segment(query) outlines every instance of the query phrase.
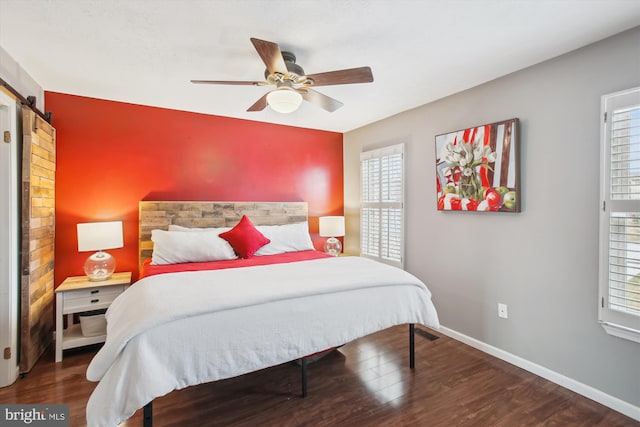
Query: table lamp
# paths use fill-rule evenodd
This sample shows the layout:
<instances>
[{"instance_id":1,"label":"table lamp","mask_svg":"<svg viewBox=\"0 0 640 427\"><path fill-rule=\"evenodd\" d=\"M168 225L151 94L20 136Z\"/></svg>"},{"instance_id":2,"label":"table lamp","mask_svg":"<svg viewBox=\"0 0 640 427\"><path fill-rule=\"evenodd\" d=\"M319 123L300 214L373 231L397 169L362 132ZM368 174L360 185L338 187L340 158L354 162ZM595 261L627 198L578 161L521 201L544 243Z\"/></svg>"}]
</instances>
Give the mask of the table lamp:
<instances>
[{"instance_id":1,"label":"table lamp","mask_svg":"<svg viewBox=\"0 0 640 427\"><path fill-rule=\"evenodd\" d=\"M326 216L319 218L319 233L321 237L329 237L325 244L325 252L333 256L338 256L342 250L342 246L340 242L336 237L345 236L345 221L343 216Z\"/></svg>"},{"instance_id":2,"label":"table lamp","mask_svg":"<svg viewBox=\"0 0 640 427\"><path fill-rule=\"evenodd\" d=\"M83 223L77 224L78 248L78 252L97 251L88 258L84 265L84 270L90 281L100 281L109 279L115 270L116 264L115 258L103 250L123 247L123 234L121 221L114 221L110 222L105 222Z\"/></svg>"}]
</instances>

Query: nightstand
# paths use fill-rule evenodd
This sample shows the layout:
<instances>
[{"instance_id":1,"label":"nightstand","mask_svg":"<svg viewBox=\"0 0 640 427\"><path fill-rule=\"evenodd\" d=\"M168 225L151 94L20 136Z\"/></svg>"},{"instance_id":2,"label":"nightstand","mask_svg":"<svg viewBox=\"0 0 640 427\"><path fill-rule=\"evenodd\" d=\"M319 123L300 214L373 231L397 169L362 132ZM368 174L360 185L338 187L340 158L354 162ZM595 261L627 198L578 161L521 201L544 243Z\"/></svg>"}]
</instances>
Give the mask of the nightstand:
<instances>
[{"instance_id":1,"label":"nightstand","mask_svg":"<svg viewBox=\"0 0 640 427\"><path fill-rule=\"evenodd\" d=\"M79 323L74 324L72 318L68 319L67 328L64 330L64 317L68 315L88 311L108 308L112 301L119 295L126 290L131 283L131 272L114 273L110 279L102 281L90 281L87 276L69 277L55 290L56 296L56 310L55 363L62 360L63 350L104 342L106 338L105 334L87 337L83 336Z\"/></svg>"}]
</instances>

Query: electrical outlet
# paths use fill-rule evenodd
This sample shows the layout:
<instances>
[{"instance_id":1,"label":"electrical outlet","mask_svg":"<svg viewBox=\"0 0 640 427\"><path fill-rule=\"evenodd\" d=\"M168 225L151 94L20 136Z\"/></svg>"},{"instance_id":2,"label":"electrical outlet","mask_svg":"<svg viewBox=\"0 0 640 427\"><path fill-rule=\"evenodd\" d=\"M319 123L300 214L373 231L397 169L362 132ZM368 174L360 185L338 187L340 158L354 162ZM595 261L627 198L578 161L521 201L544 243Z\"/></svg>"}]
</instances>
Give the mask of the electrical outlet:
<instances>
[{"instance_id":1,"label":"electrical outlet","mask_svg":"<svg viewBox=\"0 0 640 427\"><path fill-rule=\"evenodd\" d=\"M507 319L508 318L508 314L507 305L502 303L498 303L498 316L501 318Z\"/></svg>"}]
</instances>

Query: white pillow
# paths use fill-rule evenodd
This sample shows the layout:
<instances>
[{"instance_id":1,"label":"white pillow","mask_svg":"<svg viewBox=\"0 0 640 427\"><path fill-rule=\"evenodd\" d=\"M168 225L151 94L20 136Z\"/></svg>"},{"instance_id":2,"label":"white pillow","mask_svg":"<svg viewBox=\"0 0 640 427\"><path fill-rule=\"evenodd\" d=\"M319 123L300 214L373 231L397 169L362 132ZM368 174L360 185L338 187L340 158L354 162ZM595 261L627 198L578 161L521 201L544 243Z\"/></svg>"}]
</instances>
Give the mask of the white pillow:
<instances>
[{"instance_id":1,"label":"white pillow","mask_svg":"<svg viewBox=\"0 0 640 427\"><path fill-rule=\"evenodd\" d=\"M314 248L308 229L308 222L305 222L291 224L267 226L255 226L264 236L270 240L270 243L260 248L255 254L256 256L277 254L296 251L313 250Z\"/></svg>"},{"instance_id":2,"label":"white pillow","mask_svg":"<svg viewBox=\"0 0 640 427\"><path fill-rule=\"evenodd\" d=\"M213 231L178 232L159 230L152 230L152 239L154 246L151 265L159 265L194 262L201 262L236 259L237 257L233 249L227 241L219 237L219 234L225 230L220 229Z\"/></svg>"},{"instance_id":3,"label":"white pillow","mask_svg":"<svg viewBox=\"0 0 640 427\"><path fill-rule=\"evenodd\" d=\"M208 231L218 231L223 232L227 231L231 229L231 227L211 228L196 228L186 227L178 225L170 224L168 228L169 231L183 231L187 232Z\"/></svg>"}]
</instances>

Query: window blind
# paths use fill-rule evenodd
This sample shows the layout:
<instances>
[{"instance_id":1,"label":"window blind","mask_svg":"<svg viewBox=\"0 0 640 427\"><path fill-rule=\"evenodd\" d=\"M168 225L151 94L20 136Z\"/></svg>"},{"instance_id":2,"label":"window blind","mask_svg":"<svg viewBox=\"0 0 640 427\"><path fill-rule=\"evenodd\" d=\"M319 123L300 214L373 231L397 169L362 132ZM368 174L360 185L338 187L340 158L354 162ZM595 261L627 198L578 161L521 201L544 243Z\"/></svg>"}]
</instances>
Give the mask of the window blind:
<instances>
[{"instance_id":1,"label":"window blind","mask_svg":"<svg viewBox=\"0 0 640 427\"><path fill-rule=\"evenodd\" d=\"M600 299L599 319L609 333L640 342L640 88L603 97L603 122L602 126L603 166L601 174L601 192L603 197L600 230Z\"/></svg>"},{"instance_id":2,"label":"window blind","mask_svg":"<svg viewBox=\"0 0 640 427\"><path fill-rule=\"evenodd\" d=\"M613 111L610 124L611 156L610 160L611 176L611 198L619 200L640 200L640 106Z\"/></svg>"},{"instance_id":3,"label":"window blind","mask_svg":"<svg viewBox=\"0 0 640 427\"><path fill-rule=\"evenodd\" d=\"M388 263L402 266L403 262L404 206L404 162L403 158L404 146L401 144L385 148L361 153L361 255L375 258Z\"/></svg>"},{"instance_id":4,"label":"window blind","mask_svg":"<svg viewBox=\"0 0 640 427\"><path fill-rule=\"evenodd\" d=\"M608 304L611 309L640 316L640 214L613 212L610 217L609 262L609 269Z\"/></svg>"}]
</instances>

